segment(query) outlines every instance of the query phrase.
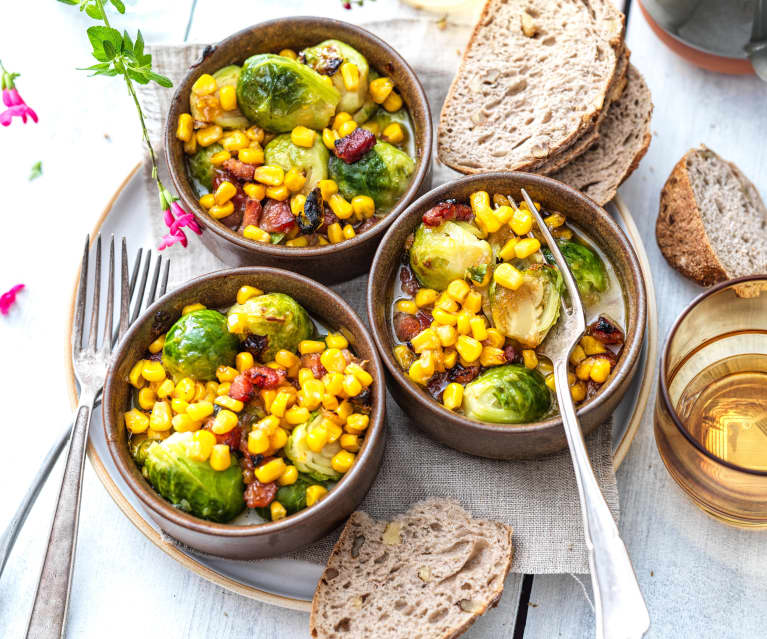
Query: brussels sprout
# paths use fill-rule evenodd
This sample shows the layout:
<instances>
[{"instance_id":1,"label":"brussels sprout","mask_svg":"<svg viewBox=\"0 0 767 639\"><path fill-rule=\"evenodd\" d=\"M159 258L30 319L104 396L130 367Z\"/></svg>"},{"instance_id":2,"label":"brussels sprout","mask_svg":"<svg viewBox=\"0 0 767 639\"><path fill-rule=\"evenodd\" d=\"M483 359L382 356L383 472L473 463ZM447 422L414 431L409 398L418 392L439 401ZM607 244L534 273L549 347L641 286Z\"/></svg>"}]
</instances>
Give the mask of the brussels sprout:
<instances>
[{"instance_id":1,"label":"brussels sprout","mask_svg":"<svg viewBox=\"0 0 767 639\"><path fill-rule=\"evenodd\" d=\"M467 417L481 421L496 423L528 423L538 420L550 410L552 402L551 395L540 372L526 368L517 364L508 364L490 369L465 386L463 396L462 408Z\"/></svg>"},{"instance_id":2,"label":"brussels sprout","mask_svg":"<svg viewBox=\"0 0 767 639\"><path fill-rule=\"evenodd\" d=\"M147 436L143 434L131 436L129 443L131 455L136 462L140 466L144 464L148 453L149 448L157 442L157 440L147 438Z\"/></svg>"},{"instance_id":3,"label":"brussels sprout","mask_svg":"<svg viewBox=\"0 0 767 639\"><path fill-rule=\"evenodd\" d=\"M236 336L228 331L226 317L217 311L206 309L191 312L179 318L167 333L162 354L162 363L175 379L190 377L200 381L214 380L217 366L233 366L240 343Z\"/></svg>"},{"instance_id":4,"label":"brussels sprout","mask_svg":"<svg viewBox=\"0 0 767 639\"><path fill-rule=\"evenodd\" d=\"M318 415L314 420L300 425L294 428L284 447L285 454L293 463L299 472L308 474L311 478L321 482L331 480L335 481L341 478L341 474L333 469L331 463L333 456L341 450L340 444L336 441L325 445L320 453L314 452L308 447L306 439L308 429L322 420L322 416Z\"/></svg>"},{"instance_id":5,"label":"brussels sprout","mask_svg":"<svg viewBox=\"0 0 767 639\"><path fill-rule=\"evenodd\" d=\"M189 457L188 450L193 441L193 432L175 433L156 445L150 447L145 462L148 480L157 492L179 509L205 519L218 522L227 522L237 516L244 508L242 473L238 461L233 456L231 466L226 471L216 471L206 462L197 461Z\"/></svg>"},{"instance_id":6,"label":"brussels sprout","mask_svg":"<svg viewBox=\"0 0 767 639\"><path fill-rule=\"evenodd\" d=\"M338 107L338 111L352 113L356 111L362 106L366 99L368 91L368 82L369 66L365 57L354 48L338 40L327 40L315 46L302 50L300 54L300 60L321 74L330 76L341 97ZM340 70L341 65L346 62L352 63L356 65L359 72L359 86L357 90L351 91L346 89Z\"/></svg>"},{"instance_id":7,"label":"brussels sprout","mask_svg":"<svg viewBox=\"0 0 767 639\"><path fill-rule=\"evenodd\" d=\"M226 86L237 86L241 68L235 64L217 70L213 75L217 82L217 89L215 93L204 96L200 96L191 91L190 98L190 111L193 119L208 122L212 122L224 128L236 129L249 127L249 122L237 107L230 111L222 111L220 104L220 89Z\"/></svg>"},{"instance_id":8,"label":"brussels sprout","mask_svg":"<svg viewBox=\"0 0 767 639\"><path fill-rule=\"evenodd\" d=\"M210 159L212 155L225 149L220 144L216 143L206 147L202 147L198 149L196 153L188 157L188 163L189 171L192 177L210 192L212 189L212 184L215 168Z\"/></svg>"},{"instance_id":9,"label":"brussels sprout","mask_svg":"<svg viewBox=\"0 0 767 639\"><path fill-rule=\"evenodd\" d=\"M307 180L301 192L307 194L316 186L319 181L327 178L329 153L320 136L316 134L313 146L309 148L298 146L292 142L290 134L283 134L276 137L267 144L264 150L266 164L278 166L287 171L294 167L304 170Z\"/></svg>"},{"instance_id":10,"label":"brussels sprout","mask_svg":"<svg viewBox=\"0 0 767 639\"><path fill-rule=\"evenodd\" d=\"M283 349L295 352L300 341L310 338L314 332L314 326L305 309L290 296L280 293L270 293L248 299L244 304L237 304L230 308L228 316L241 315L243 320L237 333L242 339L251 334L267 337L267 345L261 355L262 361L267 362L272 360L277 351Z\"/></svg>"},{"instance_id":11,"label":"brussels sprout","mask_svg":"<svg viewBox=\"0 0 767 639\"><path fill-rule=\"evenodd\" d=\"M601 259L595 251L580 243L564 240L557 240L558 246L576 281L579 292L587 303L592 303L598 299L599 293L606 291L609 285L609 281L605 267ZM547 261L554 264L554 257L550 250L544 246L543 253Z\"/></svg>"},{"instance_id":12,"label":"brussels sprout","mask_svg":"<svg viewBox=\"0 0 767 639\"><path fill-rule=\"evenodd\" d=\"M326 128L334 114L340 98L339 91L324 82L321 76L309 67L287 57L270 54L259 54L245 60L237 85L237 97L240 110L252 121L262 128L278 132L291 131L295 126L302 125L314 129Z\"/></svg>"},{"instance_id":13,"label":"brussels sprout","mask_svg":"<svg viewBox=\"0 0 767 639\"><path fill-rule=\"evenodd\" d=\"M375 201L376 207L390 208L405 190L415 168L415 163L411 157L390 144L378 141L375 146L357 161L349 164L334 155L330 156L329 169L331 178L335 180L341 193L345 198L350 199L359 194L368 195Z\"/></svg>"},{"instance_id":14,"label":"brussels sprout","mask_svg":"<svg viewBox=\"0 0 767 639\"><path fill-rule=\"evenodd\" d=\"M485 270L490 267L492 260L492 251L489 243L477 237L472 231L471 225L448 221L436 227L420 224L416 231L414 241L410 251L410 266L421 284L426 287L444 291L450 282L456 279L481 275L480 271Z\"/></svg>"},{"instance_id":15,"label":"brussels sprout","mask_svg":"<svg viewBox=\"0 0 767 639\"><path fill-rule=\"evenodd\" d=\"M533 264L523 271L525 281L518 289L512 290L492 283L490 290L490 305L493 324L504 335L518 341L525 347L534 348L540 344L559 317L561 293L563 286L561 274L557 268L546 264Z\"/></svg>"}]
</instances>

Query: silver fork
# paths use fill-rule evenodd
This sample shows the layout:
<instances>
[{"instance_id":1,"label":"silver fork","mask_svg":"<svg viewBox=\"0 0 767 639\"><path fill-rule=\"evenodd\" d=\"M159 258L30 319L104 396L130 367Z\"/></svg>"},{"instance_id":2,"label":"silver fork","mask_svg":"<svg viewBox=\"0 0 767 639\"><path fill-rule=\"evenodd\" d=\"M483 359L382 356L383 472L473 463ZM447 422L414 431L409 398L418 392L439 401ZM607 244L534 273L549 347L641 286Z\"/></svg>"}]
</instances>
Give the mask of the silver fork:
<instances>
[{"instance_id":1,"label":"silver fork","mask_svg":"<svg viewBox=\"0 0 767 639\"><path fill-rule=\"evenodd\" d=\"M553 362L557 400L574 466L584 523L585 540L588 552L595 603L596 635L597 639L639 639L648 630L650 623L649 615L626 549L594 474L568 385L568 360L571 352L585 332L586 320L580 296L573 277L555 241L526 191L521 189L522 195L552 253L566 285L569 305L562 300L560 317L542 344L541 352Z\"/></svg>"},{"instance_id":2,"label":"silver fork","mask_svg":"<svg viewBox=\"0 0 767 639\"><path fill-rule=\"evenodd\" d=\"M114 237L110 244L108 284L103 334L100 348L98 344L101 283L101 236L96 241L95 269L87 347L83 345L87 301L89 254L89 238L86 239L73 323L72 352L75 375L80 387L79 404L71 433L70 444L60 491L38 587L28 625L27 637L37 639L59 638L63 636L66 623L78 528L83 469L90 418L95 401L102 388L111 353L113 340L114 282ZM149 266L145 265L139 300L133 318L129 318L130 304L130 292L126 244L123 238L121 266L121 300L117 340L125 333L129 324L138 314ZM155 291L160 269L158 261L151 294Z\"/></svg>"},{"instance_id":3,"label":"silver fork","mask_svg":"<svg viewBox=\"0 0 767 639\"><path fill-rule=\"evenodd\" d=\"M25 522L27 517L50 473L53 469L72 433L72 426L68 425L61 433L47 454L18 508L0 539L0 577L13 548L18 535ZM141 291L136 301L133 315L134 319L142 309L152 304L155 299L155 293L160 297L166 293L169 271L169 261L165 261L165 267L160 280L160 271L162 263L162 256L158 256L149 293L145 299L143 296L149 268L152 258L151 252L146 252L147 260L142 273L142 279L139 287ZM142 259L143 249L139 248L136 255L129 285L130 299L133 304ZM119 331L114 331L112 337L112 346L116 344ZM127 250L123 239L123 251ZM96 402L98 406L100 396Z\"/></svg>"}]
</instances>

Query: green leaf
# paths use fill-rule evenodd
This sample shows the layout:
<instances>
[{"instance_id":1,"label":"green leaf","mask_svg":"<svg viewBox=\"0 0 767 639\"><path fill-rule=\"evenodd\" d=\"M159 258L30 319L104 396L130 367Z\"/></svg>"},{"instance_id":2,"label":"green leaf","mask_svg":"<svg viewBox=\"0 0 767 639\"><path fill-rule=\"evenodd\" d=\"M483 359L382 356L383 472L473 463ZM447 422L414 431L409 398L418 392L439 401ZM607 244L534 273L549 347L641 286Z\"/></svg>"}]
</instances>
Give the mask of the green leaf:
<instances>
[{"instance_id":1,"label":"green leaf","mask_svg":"<svg viewBox=\"0 0 767 639\"><path fill-rule=\"evenodd\" d=\"M132 67L127 67L125 72L128 78L138 83L143 85L149 83L149 78L143 70Z\"/></svg>"},{"instance_id":2,"label":"green leaf","mask_svg":"<svg viewBox=\"0 0 767 639\"><path fill-rule=\"evenodd\" d=\"M111 4L115 7L120 14L124 14L125 12L125 5L119 0L110 0Z\"/></svg>"},{"instance_id":3,"label":"green leaf","mask_svg":"<svg viewBox=\"0 0 767 639\"><path fill-rule=\"evenodd\" d=\"M114 57L115 52L120 49L122 41L122 35L115 29L99 25L88 27L87 34L93 48L93 56L102 63ZM105 50L104 43L109 42L112 46L112 57L108 56Z\"/></svg>"},{"instance_id":4,"label":"green leaf","mask_svg":"<svg viewBox=\"0 0 767 639\"><path fill-rule=\"evenodd\" d=\"M167 88L173 87L172 81L168 78L162 75L155 73L151 71L147 71L146 73L150 80L155 82L161 86Z\"/></svg>"},{"instance_id":5,"label":"green leaf","mask_svg":"<svg viewBox=\"0 0 767 639\"><path fill-rule=\"evenodd\" d=\"M133 50L135 56L139 63L142 64L141 59L144 54L144 40L140 30L138 30L135 43ZM151 57L150 60L151 63Z\"/></svg>"},{"instance_id":6,"label":"green leaf","mask_svg":"<svg viewBox=\"0 0 767 639\"><path fill-rule=\"evenodd\" d=\"M131 55L133 55L134 51L134 47L133 42L130 36L127 31L124 31L122 41L122 51Z\"/></svg>"},{"instance_id":7,"label":"green leaf","mask_svg":"<svg viewBox=\"0 0 767 639\"><path fill-rule=\"evenodd\" d=\"M108 60L112 60L117 54L117 51L112 43L107 40L103 40L102 44L105 56Z\"/></svg>"},{"instance_id":8,"label":"green leaf","mask_svg":"<svg viewBox=\"0 0 767 639\"><path fill-rule=\"evenodd\" d=\"M68 5L78 5L80 4L79 0L59 0L57 1Z\"/></svg>"},{"instance_id":9,"label":"green leaf","mask_svg":"<svg viewBox=\"0 0 767 639\"><path fill-rule=\"evenodd\" d=\"M98 5L93 4L89 4L85 6L85 13L90 17L95 20L103 20L104 16L103 12L101 10Z\"/></svg>"},{"instance_id":10,"label":"green leaf","mask_svg":"<svg viewBox=\"0 0 767 639\"><path fill-rule=\"evenodd\" d=\"M41 176L42 174L42 162L38 160L31 168L30 174L28 179L31 181Z\"/></svg>"}]
</instances>

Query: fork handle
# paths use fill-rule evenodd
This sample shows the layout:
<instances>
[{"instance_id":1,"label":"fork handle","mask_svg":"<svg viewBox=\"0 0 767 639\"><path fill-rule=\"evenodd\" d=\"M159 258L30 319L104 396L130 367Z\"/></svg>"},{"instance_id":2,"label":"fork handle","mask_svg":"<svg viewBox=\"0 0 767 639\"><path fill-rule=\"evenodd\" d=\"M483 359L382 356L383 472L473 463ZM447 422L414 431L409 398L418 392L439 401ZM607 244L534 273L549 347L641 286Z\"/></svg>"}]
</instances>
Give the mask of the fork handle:
<instances>
[{"instance_id":1,"label":"fork handle","mask_svg":"<svg viewBox=\"0 0 767 639\"><path fill-rule=\"evenodd\" d=\"M596 634L597 639L640 639L650 626L649 615L627 551L620 537L618 529L595 477L567 383L567 359L562 360L555 365L555 378L559 407L572 457L584 521L585 542L588 550L595 604Z\"/></svg>"},{"instance_id":2,"label":"fork handle","mask_svg":"<svg viewBox=\"0 0 767 639\"><path fill-rule=\"evenodd\" d=\"M89 423L94 397L81 395L58 499L42 569L26 635L28 639L59 639L63 637L67 618L70 589L76 548L83 471Z\"/></svg>"}]
</instances>

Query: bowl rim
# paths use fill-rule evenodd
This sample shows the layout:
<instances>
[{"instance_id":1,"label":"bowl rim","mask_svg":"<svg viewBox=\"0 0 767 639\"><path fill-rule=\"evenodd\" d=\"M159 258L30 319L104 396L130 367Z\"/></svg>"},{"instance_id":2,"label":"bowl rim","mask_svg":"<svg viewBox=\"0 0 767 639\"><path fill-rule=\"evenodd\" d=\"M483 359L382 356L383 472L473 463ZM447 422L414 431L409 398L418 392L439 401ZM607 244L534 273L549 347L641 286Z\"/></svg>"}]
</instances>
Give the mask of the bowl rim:
<instances>
[{"instance_id":1,"label":"bowl rim","mask_svg":"<svg viewBox=\"0 0 767 639\"><path fill-rule=\"evenodd\" d=\"M636 291L636 330L630 343L625 343L620 363L598 394L577 407L576 416L582 419L597 411L612 393L621 385L632 370L640 355L646 329L646 290L638 259L631 243L609 213L587 196L566 184L545 176L517 171L494 171L463 176L434 188L413 202L399 217L389 229L379 245L371 267L367 295L368 319L373 337L384 365L401 391L421 406L447 421L470 432L494 435L536 433L563 426L559 414L540 421L523 424L499 424L469 419L447 409L409 381L394 359L387 345L387 336L379 334L373 314L374 305L385 295L389 285L389 278L384 278L380 271L384 247L393 241L393 235L432 200L449 198L456 186L477 183L477 188L489 179L503 179L528 182L544 187L552 188L580 201L581 205L591 210L603 220L625 252L631 277ZM632 303L625 286L623 290L628 314Z\"/></svg>"},{"instance_id":2,"label":"bowl rim","mask_svg":"<svg viewBox=\"0 0 767 639\"><path fill-rule=\"evenodd\" d=\"M105 380L102 407L102 423L107 447L120 474L130 489L150 511L178 526L195 532L231 538L240 538L275 534L313 519L321 512L334 508L347 490L376 458L376 447L385 445L385 405L386 389L382 364L373 341L363 323L353 310L338 294L309 278L283 269L253 266L219 270L204 274L187 281L154 302L131 325L114 353ZM347 472L322 500L315 505L276 521L245 525L208 521L177 509L150 486L138 481L126 464L136 464L120 455L119 443L110 434L123 426L112 422L108 408L113 403L114 387L127 382L116 377L116 364L126 356L129 344L135 339L139 326L173 298L193 290L203 282L239 275L250 275L257 281L258 275L271 275L295 281L308 286L317 295L338 305L347 319L344 327L367 345L373 356L370 361L374 382L381 391L375 394L364 445L358 453L351 470Z\"/></svg>"},{"instance_id":3,"label":"bowl rim","mask_svg":"<svg viewBox=\"0 0 767 639\"><path fill-rule=\"evenodd\" d=\"M667 336L661 353L658 382L658 401L662 402L672 421L681 434L700 452L714 462L736 471L751 475L767 477L767 471L746 468L723 459L715 455L702 446L699 441L693 438L680 419L670 397L666 379L669 368L670 349L672 341L685 318L706 299L726 289L740 284L760 281L767 282L767 274L754 274L730 279L718 283L694 297L685 307L672 325Z\"/></svg>"},{"instance_id":4,"label":"bowl rim","mask_svg":"<svg viewBox=\"0 0 767 639\"><path fill-rule=\"evenodd\" d=\"M207 47L198 61L192 65L184 76L178 83L171 100L164 126L165 157L171 179L180 198L204 230L240 248L275 257L302 259L321 257L348 249L352 249L374 239L381 234L404 212L427 178L431 169L432 149L434 142L433 126L429 101L418 76L406 60L392 47L377 36L362 27L335 19L313 16L293 16L264 21L242 29ZM197 200L190 200L184 196L182 184L190 182L184 167L177 167L172 160L171 146L176 140L170 117L175 107L181 100L182 87L192 75L198 73L198 67L208 55L220 47L234 42L257 30L278 24L287 28L300 26L308 22L319 23L336 31L351 32L379 48L396 64L401 67L412 82L416 101L421 107L425 116L420 124L423 129L426 142L423 148L416 146L416 158L417 168L407 188L395 205L379 222L350 240L325 246L307 247L291 247L262 243L249 240L214 220L204 211ZM415 124L413 110L407 105L411 118Z\"/></svg>"}]
</instances>

